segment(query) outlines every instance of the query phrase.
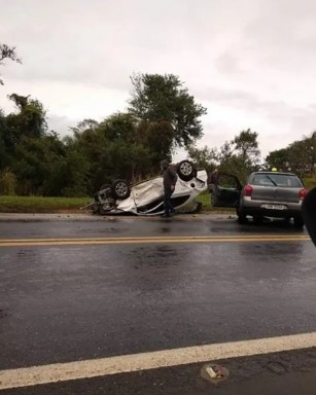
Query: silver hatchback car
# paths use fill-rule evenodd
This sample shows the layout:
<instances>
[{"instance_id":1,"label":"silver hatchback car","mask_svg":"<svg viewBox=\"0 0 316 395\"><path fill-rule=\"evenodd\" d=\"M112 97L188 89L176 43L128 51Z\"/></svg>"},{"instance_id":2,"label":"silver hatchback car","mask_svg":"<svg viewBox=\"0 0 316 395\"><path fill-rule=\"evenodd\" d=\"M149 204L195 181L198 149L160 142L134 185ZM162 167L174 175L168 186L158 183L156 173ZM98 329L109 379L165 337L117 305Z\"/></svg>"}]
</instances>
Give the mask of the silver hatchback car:
<instances>
[{"instance_id":1,"label":"silver hatchback car","mask_svg":"<svg viewBox=\"0 0 316 395\"><path fill-rule=\"evenodd\" d=\"M294 219L295 226L303 228L304 224L302 213L302 203L308 191L305 188L301 179L297 175L290 173L261 171L252 173L248 178L246 186L242 186L237 177L233 175L229 174L220 173L216 185L213 190L211 197L213 207L231 207L236 208L239 222L243 224L246 220L247 216L252 216L255 220L259 220L263 217L272 217L283 218L287 220Z\"/></svg>"}]
</instances>

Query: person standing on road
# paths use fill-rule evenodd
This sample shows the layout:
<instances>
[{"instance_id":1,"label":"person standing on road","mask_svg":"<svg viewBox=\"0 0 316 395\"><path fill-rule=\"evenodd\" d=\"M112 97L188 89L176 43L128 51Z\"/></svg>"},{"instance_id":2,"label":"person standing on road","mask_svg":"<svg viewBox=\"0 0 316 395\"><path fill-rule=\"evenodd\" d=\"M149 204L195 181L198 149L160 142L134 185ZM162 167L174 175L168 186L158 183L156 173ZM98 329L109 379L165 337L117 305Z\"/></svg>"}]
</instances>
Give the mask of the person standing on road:
<instances>
[{"instance_id":1,"label":"person standing on road","mask_svg":"<svg viewBox=\"0 0 316 395\"><path fill-rule=\"evenodd\" d=\"M175 186L178 179L176 172L172 166L171 166L167 160L163 160L160 164L163 175L164 197L164 202L165 212L162 217L169 217L176 212L172 205L171 201L171 197L175 189Z\"/></svg>"}]
</instances>

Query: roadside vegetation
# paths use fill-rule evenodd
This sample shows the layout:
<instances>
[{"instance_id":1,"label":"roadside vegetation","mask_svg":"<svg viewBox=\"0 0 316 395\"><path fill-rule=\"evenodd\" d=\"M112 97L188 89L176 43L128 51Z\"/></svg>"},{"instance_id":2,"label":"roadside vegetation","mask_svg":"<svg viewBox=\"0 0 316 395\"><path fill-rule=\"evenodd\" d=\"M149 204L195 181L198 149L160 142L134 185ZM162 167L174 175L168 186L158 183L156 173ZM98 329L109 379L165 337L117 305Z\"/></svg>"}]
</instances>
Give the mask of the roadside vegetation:
<instances>
[{"instance_id":1,"label":"roadside vegetation","mask_svg":"<svg viewBox=\"0 0 316 395\"><path fill-rule=\"evenodd\" d=\"M86 213L80 209L91 201L91 197L84 197L80 198L70 197L49 197L27 196L0 196L0 212L5 213ZM215 212L215 209L212 209L210 205L210 198L208 193L203 193L198 197L197 201L201 202L203 206L203 211L211 211ZM216 212L222 212L223 210L220 210L216 209ZM230 210L224 210L224 212L230 212Z\"/></svg>"},{"instance_id":2,"label":"roadside vegetation","mask_svg":"<svg viewBox=\"0 0 316 395\"><path fill-rule=\"evenodd\" d=\"M211 171L216 167L223 171L234 174L244 183L251 170L276 168L285 171L290 170L305 178L307 188L315 186L316 142L316 133L305 136L282 149L271 151L265 159L261 161L258 133L248 128L241 131L220 147L197 148L197 143L203 136L202 118L208 111L195 100L179 77L172 74L165 75L151 74L136 74L131 77L131 95L125 112L118 112L98 121L91 119L84 119L75 127L65 132L63 137L48 128L47 114L44 106L38 99L13 93L8 98L15 106L15 111L7 113L0 109L0 212L49 212L61 210L79 210L101 186L118 178L123 178L130 182L136 181L159 174L159 164L162 159L171 160L174 152L179 148L185 148L187 159L191 159L197 167ZM21 63L14 48L0 43L0 66L4 66L6 61ZM198 199L203 203L204 210L211 210L208 194L203 194ZM4 79L0 74L0 93Z\"/></svg>"},{"instance_id":3,"label":"roadside vegetation","mask_svg":"<svg viewBox=\"0 0 316 395\"><path fill-rule=\"evenodd\" d=\"M0 196L0 212L5 213L57 213L80 212L80 208L84 206L90 202L91 198L57 197L49 197L27 196Z\"/></svg>"}]
</instances>

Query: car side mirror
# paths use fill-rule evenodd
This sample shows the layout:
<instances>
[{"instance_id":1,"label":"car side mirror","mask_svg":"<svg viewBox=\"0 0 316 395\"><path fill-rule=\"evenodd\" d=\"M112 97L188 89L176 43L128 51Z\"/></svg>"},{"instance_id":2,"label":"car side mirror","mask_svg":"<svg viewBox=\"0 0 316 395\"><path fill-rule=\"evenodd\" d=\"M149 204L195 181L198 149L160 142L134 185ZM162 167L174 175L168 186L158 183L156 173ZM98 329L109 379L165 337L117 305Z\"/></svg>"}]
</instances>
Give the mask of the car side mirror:
<instances>
[{"instance_id":1,"label":"car side mirror","mask_svg":"<svg viewBox=\"0 0 316 395\"><path fill-rule=\"evenodd\" d=\"M304 200L302 206L302 213L305 225L310 236L315 246L316 246L316 187L309 191Z\"/></svg>"}]
</instances>

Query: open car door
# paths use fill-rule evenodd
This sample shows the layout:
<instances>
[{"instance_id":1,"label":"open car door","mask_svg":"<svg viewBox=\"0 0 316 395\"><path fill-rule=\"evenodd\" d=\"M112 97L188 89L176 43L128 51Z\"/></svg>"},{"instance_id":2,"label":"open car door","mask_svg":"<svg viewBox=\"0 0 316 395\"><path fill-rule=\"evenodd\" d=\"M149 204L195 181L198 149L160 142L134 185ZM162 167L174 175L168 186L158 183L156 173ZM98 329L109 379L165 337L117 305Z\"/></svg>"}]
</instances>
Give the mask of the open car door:
<instances>
[{"instance_id":1,"label":"open car door","mask_svg":"<svg viewBox=\"0 0 316 395\"><path fill-rule=\"evenodd\" d=\"M211 202L213 207L221 207L238 208L240 199L242 189L242 185L237 177L233 175L225 173L219 173L217 183L214 188L211 194Z\"/></svg>"}]
</instances>

